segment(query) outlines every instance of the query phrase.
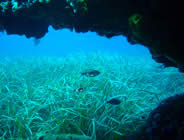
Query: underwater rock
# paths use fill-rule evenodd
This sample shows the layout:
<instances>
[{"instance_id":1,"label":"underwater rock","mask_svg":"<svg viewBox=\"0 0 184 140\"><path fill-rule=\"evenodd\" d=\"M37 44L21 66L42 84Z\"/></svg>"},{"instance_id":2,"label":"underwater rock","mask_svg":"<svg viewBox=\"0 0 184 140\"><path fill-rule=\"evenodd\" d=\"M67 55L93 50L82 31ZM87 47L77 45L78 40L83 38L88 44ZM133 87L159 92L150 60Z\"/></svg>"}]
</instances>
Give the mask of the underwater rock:
<instances>
[{"instance_id":1,"label":"underwater rock","mask_svg":"<svg viewBox=\"0 0 184 140\"><path fill-rule=\"evenodd\" d=\"M19 0L9 1L4 0L0 2L0 31L5 31L9 34L15 34L24 35L29 38L29 37L42 38L48 31L48 26L50 25L56 30L65 28L69 28L71 30L75 29L76 32L85 32L90 31L97 32L98 35L105 36L109 38L113 36L120 35L127 36L128 41L133 44L138 43L144 45L149 48L153 56L159 56L159 58L153 57L156 61L160 61L166 65L177 67L183 72L184 62L183 47L183 24L182 20L183 14L182 10L183 6L182 1L154 0L105 0L47 0L21 1ZM160 60L164 57L164 61Z\"/></svg>"},{"instance_id":2,"label":"underwater rock","mask_svg":"<svg viewBox=\"0 0 184 140\"><path fill-rule=\"evenodd\" d=\"M184 138L184 94L180 94L180 95L173 96L168 98L161 102L161 104L155 109L151 112L146 124L143 128L139 133L137 138L135 139L144 140L170 140L168 139L175 140L183 140Z\"/></svg>"}]
</instances>

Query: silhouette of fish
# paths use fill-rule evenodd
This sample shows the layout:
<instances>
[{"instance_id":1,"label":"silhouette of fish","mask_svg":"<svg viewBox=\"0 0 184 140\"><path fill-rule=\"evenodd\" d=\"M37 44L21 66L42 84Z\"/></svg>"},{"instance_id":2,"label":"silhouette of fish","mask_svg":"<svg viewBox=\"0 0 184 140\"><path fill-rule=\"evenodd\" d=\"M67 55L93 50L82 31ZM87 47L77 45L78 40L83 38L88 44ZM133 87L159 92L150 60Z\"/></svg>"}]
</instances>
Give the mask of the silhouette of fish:
<instances>
[{"instance_id":1,"label":"silhouette of fish","mask_svg":"<svg viewBox=\"0 0 184 140\"><path fill-rule=\"evenodd\" d=\"M121 101L115 98L111 99L106 102L113 105L118 105L122 102Z\"/></svg>"},{"instance_id":2,"label":"silhouette of fish","mask_svg":"<svg viewBox=\"0 0 184 140\"><path fill-rule=\"evenodd\" d=\"M85 70L87 71L81 73L81 75L84 75L88 77L94 77L100 74L100 72L96 70L90 69L89 70Z\"/></svg>"},{"instance_id":3,"label":"silhouette of fish","mask_svg":"<svg viewBox=\"0 0 184 140\"><path fill-rule=\"evenodd\" d=\"M82 92L86 89L83 87L79 87L81 88L77 88L73 91L78 92Z\"/></svg>"},{"instance_id":4,"label":"silhouette of fish","mask_svg":"<svg viewBox=\"0 0 184 140\"><path fill-rule=\"evenodd\" d=\"M38 46L40 43L40 39L33 38L35 39L33 41L35 46Z\"/></svg>"}]
</instances>

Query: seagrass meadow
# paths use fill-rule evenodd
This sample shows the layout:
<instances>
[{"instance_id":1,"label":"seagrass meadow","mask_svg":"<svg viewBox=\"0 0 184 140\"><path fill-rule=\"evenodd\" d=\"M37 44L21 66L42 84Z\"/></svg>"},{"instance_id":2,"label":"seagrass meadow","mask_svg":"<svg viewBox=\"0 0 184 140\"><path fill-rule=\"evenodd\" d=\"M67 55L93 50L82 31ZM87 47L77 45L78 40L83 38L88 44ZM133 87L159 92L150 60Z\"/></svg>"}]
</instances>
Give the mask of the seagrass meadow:
<instances>
[{"instance_id":1,"label":"seagrass meadow","mask_svg":"<svg viewBox=\"0 0 184 140\"><path fill-rule=\"evenodd\" d=\"M184 74L179 72L176 68L164 68L149 57L132 57L106 54L97 52L89 54L80 53L74 55L59 57L1 57L0 62L0 139L3 140L7 139L52 140L58 139L65 140L118 140L122 137L130 134L138 130L145 122L150 112L165 98L181 93L184 89ZM100 71L100 75L93 77L86 77L80 73L88 69L94 69ZM112 98L117 98L122 102L118 105L114 105L106 102ZM82 87L85 90L79 91L75 90Z\"/></svg>"}]
</instances>

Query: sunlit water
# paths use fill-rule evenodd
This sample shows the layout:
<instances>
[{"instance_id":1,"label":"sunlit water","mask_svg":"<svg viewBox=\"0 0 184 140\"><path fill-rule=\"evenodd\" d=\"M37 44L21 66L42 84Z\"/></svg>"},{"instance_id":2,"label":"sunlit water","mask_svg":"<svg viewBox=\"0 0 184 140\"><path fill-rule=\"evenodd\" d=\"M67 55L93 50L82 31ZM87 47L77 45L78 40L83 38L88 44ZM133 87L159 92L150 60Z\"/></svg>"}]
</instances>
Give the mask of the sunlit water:
<instances>
[{"instance_id":1,"label":"sunlit water","mask_svg":"<svg viewBox=\"0 0 184 140\"><path fill-rule=\"evenodd\" d=\"M99 51L111 54L115 54L133 56L150 56L148 49L144 47L141 45L132 45L128 43L126 37L120 36L116 36L109 39L105 37L100 36L93 32L83 33L78 33L72 32L69 30L65 29L57 31L50 27L49 29L49 33L46 34L42 39L38 40L36 40L32 38L28 39L24 36L12 35L8 35L5 33L0 33L0 43L1 41L0 50L0 56L60 56L73 54L80 52L84 52L86 53Z\"/></svg>"}]
</instances>

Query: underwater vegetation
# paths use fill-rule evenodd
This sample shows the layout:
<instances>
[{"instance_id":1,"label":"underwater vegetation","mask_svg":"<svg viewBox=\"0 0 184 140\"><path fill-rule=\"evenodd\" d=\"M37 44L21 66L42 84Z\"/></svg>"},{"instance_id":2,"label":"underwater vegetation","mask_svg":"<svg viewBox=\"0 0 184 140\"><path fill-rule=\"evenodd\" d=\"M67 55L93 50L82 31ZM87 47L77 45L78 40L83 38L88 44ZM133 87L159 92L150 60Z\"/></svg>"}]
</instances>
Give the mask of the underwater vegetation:
<instances>
[{"instance_id":1,"label":"underwater vegetation","mask_svg":"<svg viewBox=\"0 0 184 140\"><path fill-rule=\"evenodd\" d=\"M6 57L0 59L0 139L42 139L46 140L55 139L70 140L68 139L89 140L119 140L123 136L129 135L139 129L144 124L150 113L164 99L178 93L182 93L184 89L184 74L179 72L176 68L163 68L149 57L134 58L115 55L109 55L97 53L87 55L83 54L61 57L32 57L28 58L18 57L12 58ZM96 76L89 77L81 73L90 72L85 70L95 70L99 72Z\"/></svg>"}]
</instances>

